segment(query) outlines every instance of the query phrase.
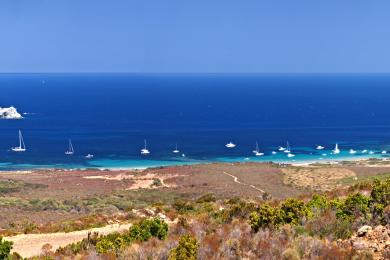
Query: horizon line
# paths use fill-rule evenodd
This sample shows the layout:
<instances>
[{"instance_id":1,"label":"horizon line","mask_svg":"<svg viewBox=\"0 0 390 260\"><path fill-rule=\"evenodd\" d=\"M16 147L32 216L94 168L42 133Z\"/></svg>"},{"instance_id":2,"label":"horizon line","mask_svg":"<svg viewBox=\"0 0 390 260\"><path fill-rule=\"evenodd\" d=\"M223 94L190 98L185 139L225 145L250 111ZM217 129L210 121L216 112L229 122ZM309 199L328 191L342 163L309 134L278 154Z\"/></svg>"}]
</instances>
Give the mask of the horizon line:
<instances>
[{"instance_id":1,"label":"horizon line","mask_svg":"<svg viewBox=\"0 0 390 260\"><path fill-rule=\"evenodd\" d=\"M98 72L100 71L94 72L74 72L68 71L70 72L0 72L0 75L13 74L102 74L100 75L106 74L139 75L208 75L267 75L385 75L390 74L390 72Z\"/></svg>"}]
</instances>

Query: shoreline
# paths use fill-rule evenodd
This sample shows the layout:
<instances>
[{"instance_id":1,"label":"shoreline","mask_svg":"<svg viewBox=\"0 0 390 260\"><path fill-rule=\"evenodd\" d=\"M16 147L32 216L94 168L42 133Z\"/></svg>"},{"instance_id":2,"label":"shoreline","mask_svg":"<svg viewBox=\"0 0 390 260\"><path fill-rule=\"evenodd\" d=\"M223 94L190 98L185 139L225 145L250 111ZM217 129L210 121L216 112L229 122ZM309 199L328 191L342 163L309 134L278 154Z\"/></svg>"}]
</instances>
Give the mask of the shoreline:
<instances>
[{"instance_id":1,"label":"shoreline","mask_svg":"<svg viewBox=\"0 0 390 260\"><path fill-rule=\"evenodd\" d=\"M197 165L233 163L252 163L265 164L269 163L273 164L297 166L328 165L339 165L345 163L362 163L368 166L372 166L371 162L375 161L381 163L386 162L390 162L389 158L380 155L376 156L369 155L371 156L361 156L357 157L351 156L346 156L335 158L317 160L313 159L287 160L260 160L257 158L248 160L246 157L230 158L218 158L214 160L202 161L190 161L186 162L182 161L168 161L144 160L144 165L137 165L139 161L132 166L131 165L132 160L111 160L105 159L100 161L113 162L118 163L116 165L108 163L105 166L93 165L86 166L74 164L64 165L66 164L40 165L26 164L0 163L0 172L28 172L45 170L50 171L62 170L65 171L85 171L89 170L108 171L143 171L149 169L186 166ZM384 166L380 164L374 164L377 166ZM6 167L1 167L1 164L2 164Z\"/></svg>"}]
</instances>

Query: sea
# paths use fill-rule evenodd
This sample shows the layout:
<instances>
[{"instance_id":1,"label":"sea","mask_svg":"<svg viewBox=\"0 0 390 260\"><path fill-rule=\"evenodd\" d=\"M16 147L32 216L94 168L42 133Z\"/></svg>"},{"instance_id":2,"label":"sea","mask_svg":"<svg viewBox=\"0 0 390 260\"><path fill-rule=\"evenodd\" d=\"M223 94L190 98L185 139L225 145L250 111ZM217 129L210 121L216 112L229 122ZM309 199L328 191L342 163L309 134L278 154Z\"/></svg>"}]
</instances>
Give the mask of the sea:
<instances>
[{"instance_id":1,"label":"sea","mask_svg":"<svg viewBox=\"0 0 390 260\"><path fill-rule=\"evenodd\" d=\"M290 163L325 162L388 157L382 151L390 151L390 75L386 74L0 74L0 107L15 106L25 118L21 120L0 120L0 170L28 170L40 168L61 168L74 169L83 168L116 169L141 168L215 162L267 162ZM18 145L18 130L22 130L27 152L13 153L10 148ZM295 157L289 157L278 150L279 146L285 147L288 142ZM70 138L75 150L74 155L64 155ZM146 139L150 155L140 155ZM255 156L253 152L257 141L263 156ZM341 154L333 155L331 151L338 142ZM229 149L224 146L232 141L237 147ZM94 159L84 158L88 154L94 154ZM318 145L324 146L325 150L315 150ZM356 154L349 154L350 149L356 150ZM180 153L172 153L176 146Z\"/></svg>"}]
</instances>

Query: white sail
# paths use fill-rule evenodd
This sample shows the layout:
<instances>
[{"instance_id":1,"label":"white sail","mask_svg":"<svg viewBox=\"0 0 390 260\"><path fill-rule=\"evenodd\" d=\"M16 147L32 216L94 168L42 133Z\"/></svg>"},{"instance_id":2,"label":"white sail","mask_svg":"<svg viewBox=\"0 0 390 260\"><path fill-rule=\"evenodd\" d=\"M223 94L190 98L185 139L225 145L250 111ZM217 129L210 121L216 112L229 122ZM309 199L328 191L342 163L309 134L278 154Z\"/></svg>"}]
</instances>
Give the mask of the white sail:
<instances>
[{"instance_id":1,"label":"white sail","mask_svg":"<svg viewBox=\"0 0 390 260\"><path fill-rule=\"evenodd\" d=\"M74 149L70 138L69 140L69 145L68 150L64 153L67 155L73 155L74 153Z\"/></svg>"},{"instance_id":2,"label":"white sail","mask_svg":"<svg viewBox=\"0 0 390 260\"><path fill-rule=\"evenodd\" d=\"M337 142L333 151L333 154L339 154L340 152L340 150L338 146L338 144Z\"/></svg>"},{"instance_id":3,"label":"white sail","mask_svg":"<svg viewBox=\"0 0 390 260\"><path fill-rule=\"evenodd\" d=\"M179 153L180 151L178 149L177 142L175 148L173 151L173 153Z\"/></svg>"},{"instance_id":4,"label":"white sail","mask_svg":"<svg viewBox=\"0 0 390 260\"><path fill-rule=\"evenodd\" d=\"M260 152L259 153L259 148L257 140L256 142L256 146L255 155L257 156L261 156L265 154Z\"/></svg>"},{"instance_id":5,"label":"white sail","mask_svg":"<svg viewBox=\"0 0 390 260\"><path fill-rule=\"evenodd\" d=\"M150 152L147 148L147 143L145 138L144 143L144 149L141 149L141 154L145 155L150 154Z\"/></svg>"},{"instance_id":6,"label":"white sail","mask_svg":"<svg viewBox=\"0 0 390 260\"><path fill-rule=\"evenodd\" d=\"M256 140L255 150L251 151L255 154L259 152L258 143Z\"/></svg>"}]
</instances>

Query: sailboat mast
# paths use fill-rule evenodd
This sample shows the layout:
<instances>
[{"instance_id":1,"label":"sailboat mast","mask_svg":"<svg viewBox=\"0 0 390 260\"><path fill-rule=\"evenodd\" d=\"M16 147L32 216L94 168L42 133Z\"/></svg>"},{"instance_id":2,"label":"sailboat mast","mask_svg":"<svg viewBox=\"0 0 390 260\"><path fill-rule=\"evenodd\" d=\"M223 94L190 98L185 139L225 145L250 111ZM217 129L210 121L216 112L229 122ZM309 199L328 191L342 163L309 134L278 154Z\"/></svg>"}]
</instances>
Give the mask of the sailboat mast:
<instances>
[{"instance_id":1,"label":"sailboat mast","mask_svg":"<svg viewBox=\"0 0 390 260\"><path fill-rule=\"evenodd\" d=\"M25 149L25 145L22 133L20 131L20 142L21 148Z\"/></svg>"},{"instance_id":2,"label":"sailboat mast","mask_svg":"<svg viewBox=\"0 0 390 260\"><path fill-rule=\"evenodd\" d=\"M19 130L19 148L22 148L22 137L21 130Z\"/></svg>"}]
</instances>

